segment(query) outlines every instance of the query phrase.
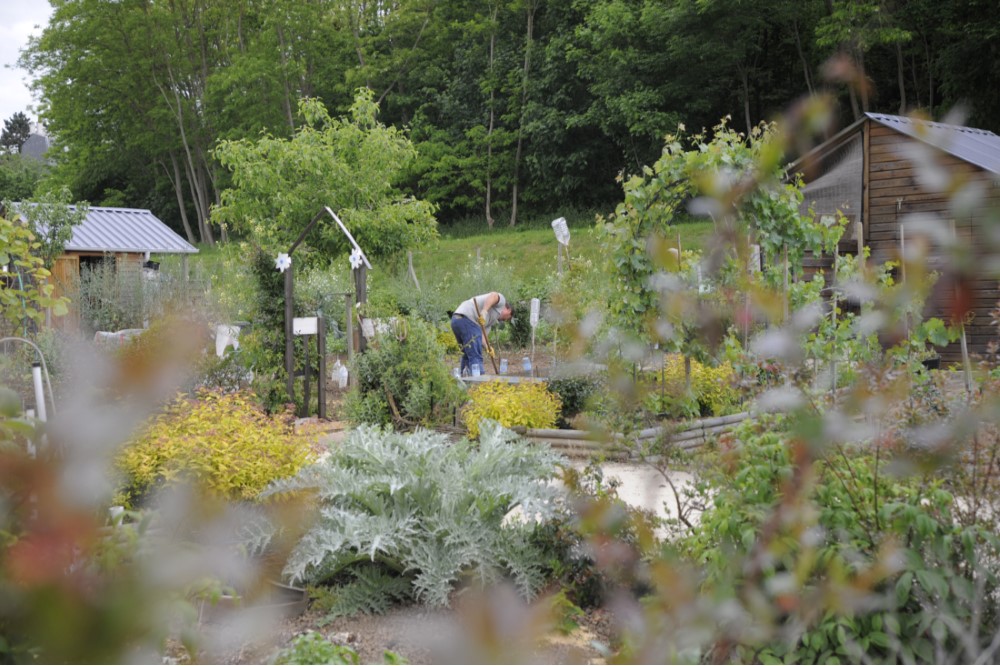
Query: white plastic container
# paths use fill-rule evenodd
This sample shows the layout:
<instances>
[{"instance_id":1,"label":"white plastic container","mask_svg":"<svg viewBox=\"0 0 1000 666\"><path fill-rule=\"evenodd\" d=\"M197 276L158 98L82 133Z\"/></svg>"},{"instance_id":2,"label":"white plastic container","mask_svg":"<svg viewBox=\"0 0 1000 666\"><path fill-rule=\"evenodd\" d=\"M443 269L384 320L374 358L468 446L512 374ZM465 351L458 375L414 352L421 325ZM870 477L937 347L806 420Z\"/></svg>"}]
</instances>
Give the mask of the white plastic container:
<instances>
[{"instance_id":1,"label":"white plastic container","mask_svg":"<svg viewBox=\"0 0 1000 666\"><path fill-rule=\"evenodd\" d=\"M332 381L335 381L340 389L344 389L347 387L349 376L347 368L337 359L334 364L331 371L331 377Z\"/></svg>"},{"instance_id":2,"label":"white plastic container","mask_svg":"<svg viewBox=\"0 0 1000 666\"><path fill-rule=\"evenodd\" d=\"M559 217L551 222L551 225L555 234L557 241L564 246L568 246L570 239L570 232L568 228L567 222L564 217Z\"/></svg>"}]
</instances>

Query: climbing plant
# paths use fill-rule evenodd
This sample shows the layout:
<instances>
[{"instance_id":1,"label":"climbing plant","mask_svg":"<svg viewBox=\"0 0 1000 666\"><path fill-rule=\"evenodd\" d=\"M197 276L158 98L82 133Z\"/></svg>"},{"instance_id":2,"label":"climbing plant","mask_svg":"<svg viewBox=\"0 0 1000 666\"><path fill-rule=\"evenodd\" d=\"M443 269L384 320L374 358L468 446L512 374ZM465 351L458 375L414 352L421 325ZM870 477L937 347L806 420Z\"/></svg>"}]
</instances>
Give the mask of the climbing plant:
<instances>
[{"instance_id":1,"label":"climbing plant","mask_svg":"<svg viewBox=\"0 0 1000 666\"><path fill-rule=\"evenodd\" d=\"M624 330L639 331L648 339L673 340L675 349L684 345L684 322L691 322L691 311L678 307L672 316L660 305L666 291L684 291L678 280L656 278L670 273L679 278L685 263L670 241L670 227L693 213L710 216L731 241L730 247L718 248L705 266L714 270L740 256L745 266L748 239L759 245L765 263L775 263L786 254L790 265L798 265L805 251L827 248L839 237L840 227L823 225L798 212L802 199L800 179L787 178L782 167L782 151L774 125L763 124L754 128L748 137L730 128L725 119L709 133L687 134L682 124L676 134L667 135L660 159L623 182L624 199L602 226L608 244L615 295L610 302L612 317ZM665 314L675 330L653 329L659 314Z\"/></svg>"}]
</instances>

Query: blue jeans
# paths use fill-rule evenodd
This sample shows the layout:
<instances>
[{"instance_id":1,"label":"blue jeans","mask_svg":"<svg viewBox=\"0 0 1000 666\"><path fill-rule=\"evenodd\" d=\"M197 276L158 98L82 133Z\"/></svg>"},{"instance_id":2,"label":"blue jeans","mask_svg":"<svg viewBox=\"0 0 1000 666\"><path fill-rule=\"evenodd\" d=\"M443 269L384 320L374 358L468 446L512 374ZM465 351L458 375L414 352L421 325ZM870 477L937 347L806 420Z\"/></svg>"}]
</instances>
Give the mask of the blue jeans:
<instances>
[{"instance_id":1,"label":"blue jeans","mask_svg":"<svg viewBox=\"0 0 1000 666\"><path fill-rule=\"evenodd\" d=\"M471 375L473 364L477 365L482 369L483 360L482 355L482 330L476 322L460 316L453 316L451 320L451 328L462 351L461 373Z\"/></svg>"}]
</instances>

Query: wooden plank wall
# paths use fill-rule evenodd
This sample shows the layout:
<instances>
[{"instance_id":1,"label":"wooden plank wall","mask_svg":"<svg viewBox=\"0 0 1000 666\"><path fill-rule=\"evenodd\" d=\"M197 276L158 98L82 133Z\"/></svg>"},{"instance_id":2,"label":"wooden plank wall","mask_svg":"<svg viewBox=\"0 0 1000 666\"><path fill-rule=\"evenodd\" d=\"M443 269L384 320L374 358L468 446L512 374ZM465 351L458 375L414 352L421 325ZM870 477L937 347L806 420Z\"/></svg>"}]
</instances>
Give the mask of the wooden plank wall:
<instances>
[{"instance_id":1,"label":"wooden plank wall","mask_svg":"<svg viewBox=\"0 0 1000 666\"><path fill-rule=\"evenodd\" d=\"M874 261L881 262L898 258L900 246L900 224L908 213L926 213L940 215L943 224L948 224L952 216L948 198L944 194L925 191L918 183L914 165L900 154L900 145L915 140L869 119L865 129L870 132L867 177L869 188L867 193L869 201L867 239ZM983 252L986 244L975 240L990 210L1000 210L1000 188L996 185L1000 177L943 152L937 151L938 163L955 177L982 182L989 190L986 205L964 218L955 220L957 234L969 239L973 250ZM990 313L1000 299L1000 282L985 275L973 279L973 309L975 316L966 328L970 352L984 353L987 343L997 338L995 330L990 326ZM942 280L928 305L926 316L946 317L955 292ZM944 363L960 362L961 358L959 346L954 344L941 351ZM978 265L970 270L980 270L984 262L974 262Z\"/></svg>"}]
</instances>

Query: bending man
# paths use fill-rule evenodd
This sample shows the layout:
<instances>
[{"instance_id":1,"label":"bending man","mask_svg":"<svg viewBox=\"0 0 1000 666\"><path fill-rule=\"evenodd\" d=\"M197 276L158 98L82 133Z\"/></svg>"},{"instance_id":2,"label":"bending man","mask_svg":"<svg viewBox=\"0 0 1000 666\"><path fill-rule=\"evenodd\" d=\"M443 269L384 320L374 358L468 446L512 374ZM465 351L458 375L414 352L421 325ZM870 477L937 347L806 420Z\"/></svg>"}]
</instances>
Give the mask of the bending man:
<instances>
[{"instance_id":1,"label":"bending man","mask_svg":"<svg viewBox=\"0 0 1000 666\"><path fill-rule=\"evenodd\" d=\"M512 315L512 310L500 292L490 292L464 301L455 310L451 319L452 330L462 351L461 370L462 374L473 374L473 366L483 371L483 363L484 331L488 332L493 325L500 321L509 321Z\"/></svg>"}]
</instances>

